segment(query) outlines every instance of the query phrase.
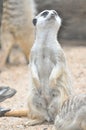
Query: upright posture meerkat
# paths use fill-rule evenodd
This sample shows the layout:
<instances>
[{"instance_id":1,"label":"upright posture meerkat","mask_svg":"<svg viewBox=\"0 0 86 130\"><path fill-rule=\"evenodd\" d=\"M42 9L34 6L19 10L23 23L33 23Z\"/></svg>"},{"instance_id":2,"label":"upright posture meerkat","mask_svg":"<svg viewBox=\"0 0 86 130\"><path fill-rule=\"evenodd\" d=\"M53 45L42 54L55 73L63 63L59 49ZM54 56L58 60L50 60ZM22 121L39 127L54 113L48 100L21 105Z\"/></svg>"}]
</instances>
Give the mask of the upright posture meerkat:
<instances>
[{"instance_id":1,"label":"upright posture meerkat","mask_svg":"<svg viewBox=\"0 0 86 130\"><path fill-rule=\"evenodd\" d=\"M28 103L28 117L33 120L28 121L28 125L32 125L44 122L45 120L48 121L54 121L54 120L60 109L64 101L68 97L72 94L72 90L70 76L66 62L65 56L63 51L57 39L57 35L60 27L61 25L61 19L55 10L45 10L36 16L33 20L33 24L35 25L36 35L35 41L31 50L29 62L29 71L30 75L29 84ZM8 116L16 115L15 111L14 114L11 112L4 114Z\"/></svg>"},{"instance_id":2,"label":"upright posture meerkat","mask_svg":"<svg viewBox=\"0 0 86 130\"><path fill-rule=\"evenodd\" d=\"M0 68L2 68L5 63L9 53L13 45L16 43L18 44L24 53L28 62L29 58L30 49L31 49L34 37L34 31L32 23L32 20L34 16L35 10L35 5L33 0L3 0L3 12L1 24L1 44L0 61L1 61L0 64Z\"/></svg>"},{"instance_id":3,"label":"upright posture meerkat","mask_svg":"<svg viewBox=\"0 0 86 130\"><path fill-rule=\"evenodd\" d=\"M54 126L53 130L86 130L86 94L80 94L82 95L78 95L70 98L66 101L64 103L59 114L57 116L55 120L55 128Z\"/></svg>"},{"instance_id":4,"label":"upright posture meerkat","mask_svg":"<svg viewBox=\"0 0 86 130\"><path fill-rule=\"evenodd\" d=\"M57 35L60 27L61 25L61 19L55 10L45 10L36 16L33 20L33 24L35 25L36 31L36 36L34 44L31 50L29 62L30 77L31 77L30 81L29 92L28 104L29 112L28 116L31 117L32 121L29 122L29 125L40 123L46 120L49 121L54 121L55 117L62 105L65 99L71 95L72 93L71 81L70 78L69 73L66 62L65 56L63 51L57 39Z\"/></svg>"}]
</instances>

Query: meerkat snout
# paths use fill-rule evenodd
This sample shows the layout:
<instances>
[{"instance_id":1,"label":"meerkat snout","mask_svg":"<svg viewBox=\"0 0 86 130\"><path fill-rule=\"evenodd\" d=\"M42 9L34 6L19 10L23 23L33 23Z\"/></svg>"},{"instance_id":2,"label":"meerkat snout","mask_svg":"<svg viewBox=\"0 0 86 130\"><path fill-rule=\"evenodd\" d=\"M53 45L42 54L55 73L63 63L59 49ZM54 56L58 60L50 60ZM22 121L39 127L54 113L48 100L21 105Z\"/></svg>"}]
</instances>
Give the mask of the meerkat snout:
<instances>
[{"instance_id":1,"label":"meerkat snout","mask_svg":"<svg viewBox=\"0 0 86 130\"><path fill-rule=\"evenodd\" d=\"M33 25L37 27L37 26L41 28L42 29L43 28L44 29L46 27L50 27L48 28L54 27L58 29L60 28L61 24L61 19L58 14L55 10L44 10L44 11L38 14L33 20Z\"/></svg>"},{"instance_id":2,"label":"meerkat snout","mask_svg":"<svg viewBox=\"0 0 86 130\"><path fill-rule=\"evenodd\" d=\"M51 17L54 17L58 15L56 11L54 10L52 10L51 15Z\"/></svg>"}]
</instances>

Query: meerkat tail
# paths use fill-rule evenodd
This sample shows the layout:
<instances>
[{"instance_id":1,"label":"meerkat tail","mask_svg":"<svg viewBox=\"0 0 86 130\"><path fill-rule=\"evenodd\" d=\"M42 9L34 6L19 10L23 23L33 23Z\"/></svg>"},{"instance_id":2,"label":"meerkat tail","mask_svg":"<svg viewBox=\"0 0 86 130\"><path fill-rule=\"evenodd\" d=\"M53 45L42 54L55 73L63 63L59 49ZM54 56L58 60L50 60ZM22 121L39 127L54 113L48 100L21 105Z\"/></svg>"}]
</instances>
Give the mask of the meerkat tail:
<instances>
[{"instance_id":1,"label":"meerkat tail","mask_svg":"<svg viewBox=\"0 0 86 130\"><path fill-rule=\"evenodd\" d=\"M4 116L11 117L27 117L28 113L28 110L22 109L20 110L13 110L5 113Z\"/></svg>"}]
</instances>

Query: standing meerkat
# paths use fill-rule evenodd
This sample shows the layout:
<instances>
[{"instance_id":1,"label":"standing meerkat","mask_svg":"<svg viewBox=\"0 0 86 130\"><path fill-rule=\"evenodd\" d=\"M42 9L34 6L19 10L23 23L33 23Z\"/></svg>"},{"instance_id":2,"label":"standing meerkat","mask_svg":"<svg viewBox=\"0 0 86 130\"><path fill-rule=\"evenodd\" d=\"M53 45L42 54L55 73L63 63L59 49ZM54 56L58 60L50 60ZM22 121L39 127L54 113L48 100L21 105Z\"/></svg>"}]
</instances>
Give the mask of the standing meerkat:
<instances>
[{"instance_id":1,"label":"standing meerkat","mask_svg":"<svg viewBox=\"0 0 86 130\"><path fill-rule=\"evenodd\" d=\"M28 103L28 116L31 120L26 124L31 125L39 124L45 121L54 121L56 116L58 113L64 101L68 97L71 95L72 95L72 89L69 71L67 66L65 56L63 51L58 41L57 36L59 29L61 25L61 19L55 10L45 10L36 16L33 20L33 24L35 25L36 35L35 41L31 50L29 62L29 71L30 75L29 84ZM8 116L12 116L12 115L16 116L16 112L18 114L17 110L14 115L13 112L6 113L5 115Z\"/></svg>"},{"instance_id":2,"label":"standing meerkat","mask_svg":"<svg viewBox=\"0 0 86 130\"><path fill-rule=\"evenodd\" d=\"M54 126L53 130L86 130L86 94L80 94L82 95L77 95L68 99L69 100L65 101L62 107L60 112L57 116L55 120L55 128Z\"/></svg>"},{"instance_id":3,"label":"standing meerkat","mask_svg":"<svg viewBox=\"0 0 86 130\"><path fill-rule=\"evenodd\" d=\"M25 55L28 63L29 60L29 56L30 50L32 46L34 37L34 29L32 24L32 20L34 16L35 10L35 5L33 0L3 0L3 11L1 25L1 44L0 59L1 63L0 64L0 70L3 67L7 59L11 49L14 44L18 44L23 52L24 52Z\"/></svg>"},{"instance_id":4,"label":"standing meerkat","mask_svg":"<svg viewBox=\"0 0 86 130\"><path fill-rule=\"evenodd\" d=\"M64 101L68 97L72 94L72 88L71 83L70 76L66 62L65 56L63 51L58 41L57 36L59 29L61 25L61 19L55 10L45 10L36 16L33 20L33 24L35 25L36 35L35 41L31 50L29 62L30 77L31 77L30 81L29 92L28 104L29 112L28 116L31 117L32 121L28 122L29 125L38 124L36 123L41 123L46 120L49 121L54 121L55 117L62 105Z\"/></svg>"}]
</instances>

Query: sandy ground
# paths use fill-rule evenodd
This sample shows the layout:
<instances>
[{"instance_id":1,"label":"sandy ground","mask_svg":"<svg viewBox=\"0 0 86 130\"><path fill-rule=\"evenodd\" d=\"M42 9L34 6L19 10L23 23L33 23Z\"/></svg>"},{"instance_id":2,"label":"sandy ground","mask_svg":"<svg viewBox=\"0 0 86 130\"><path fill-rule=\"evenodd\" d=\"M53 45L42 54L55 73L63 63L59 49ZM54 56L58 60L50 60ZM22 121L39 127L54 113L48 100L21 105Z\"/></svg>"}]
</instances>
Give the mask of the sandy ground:
<instances>
[{"instance_id":1,"label":"sandy ground","mask_svg":"<svg viewBox=\"0 0 86 130\"><path fill-rule=\"evenodd\" d=\"M27 102L28 92L29 78L28 71L29 71L27 66L12 66L8 68L0 74L0 86L9 86L15 88L17 90L17 94L13 97L10 99L8 99L0 104L2 106L6 108L19 109L28 107L27 106ZM86 93L86 84L85 86L86 80L86 48L81 46L77 47L65 47L63 48L65 52L69 67L71 71L73 79L74 85L74 89L76 93ZM28 120L27 118L23 118L9 117L1 117L0 120L0 130L43 130L43 128L49 128L46 130L50 130L52 129L52 125L48 124L43 124L39 126L25 127L25 125L24 125Z\"/></svg>"}]
</instances>

